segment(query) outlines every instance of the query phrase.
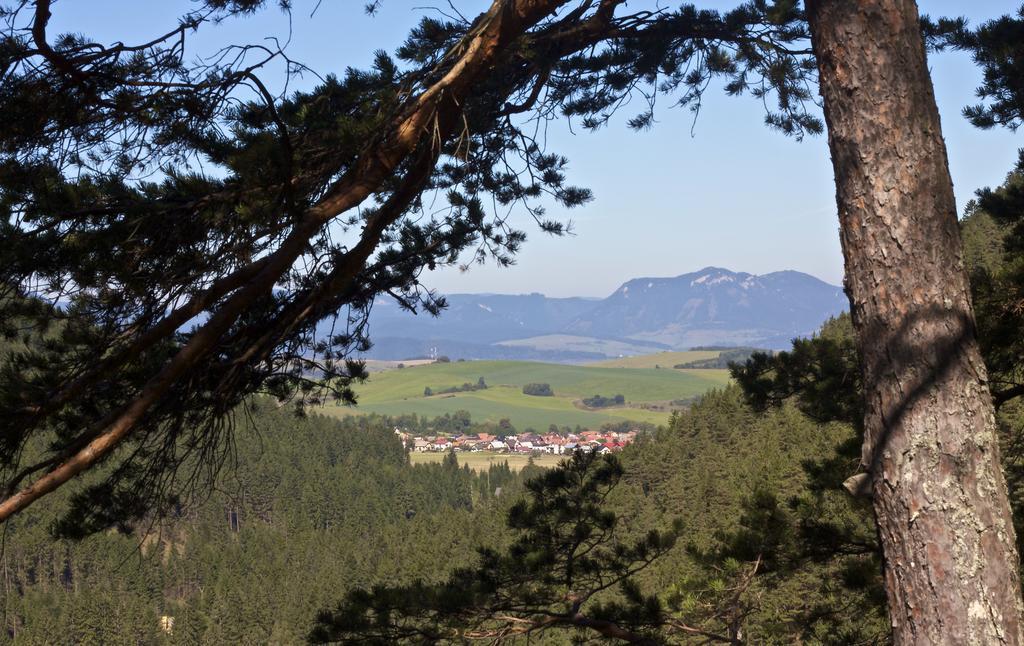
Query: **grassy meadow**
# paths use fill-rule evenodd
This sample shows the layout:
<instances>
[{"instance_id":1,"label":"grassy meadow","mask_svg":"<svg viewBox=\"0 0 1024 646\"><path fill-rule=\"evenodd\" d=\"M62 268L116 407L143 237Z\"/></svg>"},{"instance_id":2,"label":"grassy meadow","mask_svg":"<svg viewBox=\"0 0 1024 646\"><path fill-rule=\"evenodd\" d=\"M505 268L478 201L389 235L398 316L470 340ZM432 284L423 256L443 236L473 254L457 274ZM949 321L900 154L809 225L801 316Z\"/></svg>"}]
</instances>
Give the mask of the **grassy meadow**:
<instances>
[{"instance_id":1,"label":"grassy meadow","mask_svg":"<svg viewBox=\"0 0 1024 646\"><path fill-rule=\"evenodd\" d=\"M594 428L604 423L627 420L660 424L667 421L669 412L648 410L636 406L645 403L664 403L671 400L686 399L727 383L729 378L727 370L681 370L627 367L579 366L516 361L469 361L421 365L372 373L366 383L356 387L360 405L354 408L327 405L323 410L326 414L342 416L365 413L394 415L414 413L431 417L466 409L475 421L493 421L508 417L516 428L545 429L551 424ZM580 398L596 395L609 396L623 394L628 406L586 411L579 403ZM489 387L485 390L424 396L425 387L435 392L467 383L475 384L482 376ZM524 396L522 386L530 382L550 384L555 397Z\"/></svg>"},{"instance_id":2,"label":"grassy meadow","mask_svg":"<svg viewBox=\"0 0 1024 646\"><path fill-rule=\"evenodd\" d=\"M651 352L651 347L636 343L562 334L552 334L521 339L499 342L498 345L517 347L529 347L541 350L573 351L584 352L597 352L607 356L628 355Z\"/></svg>"},{"instance_id":3,"label":"grassy meadow","mask_svg":"<svg viewBox=\"0 0 1024 646\"><path fill-rule=\"evenodd\" d=\"M675 365L700 360L711 359L719 356L721 350L690 350L688 351L668 351L606 360L585 364L593 367L616 368L651 368L671 369Z\"/></svg>"}]
</instances>

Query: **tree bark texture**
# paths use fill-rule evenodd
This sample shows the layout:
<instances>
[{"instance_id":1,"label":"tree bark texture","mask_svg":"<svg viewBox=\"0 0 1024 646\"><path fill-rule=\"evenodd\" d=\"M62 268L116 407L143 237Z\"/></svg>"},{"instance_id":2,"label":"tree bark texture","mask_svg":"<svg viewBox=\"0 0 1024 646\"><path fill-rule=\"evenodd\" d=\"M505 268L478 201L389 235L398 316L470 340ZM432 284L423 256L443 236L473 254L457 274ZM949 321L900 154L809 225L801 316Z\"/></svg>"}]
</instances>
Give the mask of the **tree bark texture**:
<instances>
[{"instance_id":1,"label":"tree bark texture","mask_svg":"<svg viewBox=\"0 0 1024 646\"><path fill-rule=\"evenodd\" d=\"M950 175L914 0L807 0L807 10L819 71L835 179L847 288L862 356L866 412L863 463L871 475L875 510L884 556L884 573L894 637L897 644L1022 644L1021 599L1014 531L1004 478L1001 472L993 406L977 342Z\"/></svg>"}]
</instances>

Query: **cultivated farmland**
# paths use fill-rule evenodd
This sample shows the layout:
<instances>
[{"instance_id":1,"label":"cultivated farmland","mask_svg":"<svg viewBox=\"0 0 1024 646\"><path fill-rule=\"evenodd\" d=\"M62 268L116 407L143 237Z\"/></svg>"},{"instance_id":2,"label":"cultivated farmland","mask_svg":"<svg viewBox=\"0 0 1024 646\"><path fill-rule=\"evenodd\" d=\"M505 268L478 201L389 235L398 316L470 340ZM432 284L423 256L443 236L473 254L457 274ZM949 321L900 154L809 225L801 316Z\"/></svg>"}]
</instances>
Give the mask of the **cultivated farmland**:
<instances>
[{"instance_id":1,"label":"cultivated farmland","mask_svg":"<svg viewBox=\"0 0 1024 646\"><path fill-rule=\"evenodd\" d=\"M658 424L668 421L669 410L648 410L643 405L663 405L673 400L686 400L729 382L727 370L685 370L580 366L527 362L499 361L467 361L414 366L372 374L368 382L356 387L360 405L354 408L327 406L323 411L332 415L375 413L394 415L414 413L431 417L466 409L475 421L497 421L506 417L518 428L546 429L550 424L596 428L604 423L628 420ZM597 395L623 394L628 406L587 410L578 402L581 398ZM437 392L467 384L476 384L482 376L488 387L481 390L424 396L425 388ZM522 393L522 386L528 383L548 383L554 392L554 397L529 396Z\"/></svg>"}]
</instances>

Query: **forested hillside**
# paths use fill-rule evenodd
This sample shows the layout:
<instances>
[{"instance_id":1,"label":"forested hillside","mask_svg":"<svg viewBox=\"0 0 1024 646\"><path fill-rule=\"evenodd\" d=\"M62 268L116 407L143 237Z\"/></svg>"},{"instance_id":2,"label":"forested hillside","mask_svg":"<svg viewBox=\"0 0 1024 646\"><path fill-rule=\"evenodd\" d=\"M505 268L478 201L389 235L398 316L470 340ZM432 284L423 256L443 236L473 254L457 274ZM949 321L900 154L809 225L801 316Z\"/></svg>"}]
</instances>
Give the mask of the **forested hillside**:
<instances>
[{"instance_id":1,"label":"forested hillside","mask_svg":"<svg viewBox=\"0 0 1024 646\"><path fill-rule=\"evenodd\" d=\"M503 466L474 474L449 455L441 464L411 466L394 426L403 422L373 415L336 420L316 414L306 418L260 399L235 416L233 451L213 490L167 510L169 517L100 532L77 541L53 538L53 532L81 529L56 522L73 491L65 490L6 523L3 548L3 641L20 644L85 643L300 643L316 626L341 639L362 639L331 623L344 615L317 616L318 611L343 606L357 590L407 590L412 584L441 585L457 567L475 568L480 562L479 548L504 549L523 530L505 527L505 515L524 494L523 482L542 471L534 466L517 475ZM740 384L709 392L655 433L644 434L621 454L623 477L601 508L616 515L627 536L679 523L675 545L630 579L632 587L605 590L593 603L628 603L633 588L656 601L660 618L719 636L741 632L754 643L881 643L889 639L877 539L867 498L853 496L842 487L859 462L859 396L852 328L846 316L830 321L812 341L797 341L791 352L757 357L738 373ZM1015 267L990 239L1007 235L984 211L974 210L962 223L989 353L1013 346L998 294L1011 294ZM1012 500L1021 500L1021 457L1014 441L1022 419L1021 407L1010 402L999 409ZM663 623L646 626L654 636L685 642L703 640ZM561 644L574 631L548 631L533 640ZM993 379L1004 379L999 363L993 363Z\"/></svg>"},{"instance_id":2,"label":"forested hillside","mask_svg":"<svg viewBox=\"0 0 1024 646\"><path fill-rule=\"evenodd\" d=\"M499 467L478 475L451 463L409 467L403 445L390 426L378 418L355 418L341 422L318 416L297 420L291 411L260 402L248 414L258 431L239 420L235 442L235 466L226 470L213 491L164 521L98 533L79 542L53 539L54 505L42 505L7 523L3 556L4 627L0 640L21 644L206 643L300 643L310 628L316 611L338 599L350 586L405 582L417 577L435 578L470 560L477 543L499 541L501 504L491 501L496 487L504 490L503 499L511 498L521 477ZM161 629L161 617L173 617L173 628Z\"/></svg>"},{"instance_id":3,"label":"forested hillside","mask_svg":"<svg viewBox=\"0 0 1024 646\"><path fill-rule=\"evenodd\" d=\"M331 607L355 587L410 585L414 580L440 581L455 567L475 564L477 546L499 547L510 539L501 521L510 504L520 496L522 479L537 475L537 468L516 475L500 467L479 475L447 459L444 464L411 467L392 425L382 417L363 417L337 421L314 415L306 420L261 401L248 413L258 431L240 422L235 443L237 465L225 471L215 490L206 498L183 508L169 519L122 532L110 530L75 542L50 537L59 497L8 524L4 558L5 639L19 644L82 643L297 643L303 641L320 609ZM635 532L683 520L680 544L640 578L644 586L666 600L675 599L682 612L704 613L709 600L701 582L718 567L686 547L710 551L726 542L723 532L735 531L745 503L758 492L770 492L781 502L806 490L801 461L820 455L850 433L840 425L818 426L791 408L761 416L744 405L737 387L711 393L689 411L675 416L669 426L623 453L626 476L610 502ZM777 573L763 572L742 601L762 607L748 625L792 636L809 597L826 602L830 579L812 571L776 590ZM173 628L163 631L160 617L173 617ZM780 624L780 611L793 616Z\"/></svg>"},{"instance_id":4,"label":"forested hillside","mask_svg":"<svg viewBox=\"0 0 1024 646\"><path fill-rule=\"evenodd\" d=\"M1002 186L978 191L960 220L929 56L946 48L970 53L983 78L963 116L980 128L1024 125L1024 10L973 26L964 18L923 16L914 0L752 0L727 9L708 3L642 7L622 0L499 0L427 9L400 37L352 27L351 15L316 1L304 23L327 37L321 47L293 28L304 9L287 0L195 0L170 20L155 8L21 0L0 9L0 491L0 642L16 644L588 644L1024 644L1020 556L1024 534L1024 152ZM603 300L471 295L445 301L443 277L476 264L515 265L532 231L563 237L577 231L567 212L596 198L572 178L585 177L618 205L583 222L605 245L586 260L559 250L536 288L583 294L626 259L628 238L658 267L694 251L760 265L780 247L803 267L830 241L814 231L826 211L813 192L832 179L844 273L842 289L791 270L758 276L711 267L672 278L634 278ZM554 132L600 131L621 117L636 132L656 127L666 104L711 116L710 89L754 99L764 124L796 139L826 133L832 178L765 144L727 114L727 136L710 151L680 145L682 131L660 130L658 155L609 139L586 156ZM485 356L609 362L594 367L461 359ZM377 343L377 358L430 357L370 375L365 362ZM661 363L696 345L729 345L711 356ZM429 319L422 335L406 335L407 314L442 315ZM713 181L691 182L718 157L729 162ZM775 201L769 184L795 180L799 191ZM694 198L740 196L745 200L722 210ZM304 47L323 57L315 68L298 57ZM374 0L362 8L371 16L390 3ZM988 146L965 163L994 160ZM516 469L494 456L520 455Z\"/></svg>"}]
</instances>

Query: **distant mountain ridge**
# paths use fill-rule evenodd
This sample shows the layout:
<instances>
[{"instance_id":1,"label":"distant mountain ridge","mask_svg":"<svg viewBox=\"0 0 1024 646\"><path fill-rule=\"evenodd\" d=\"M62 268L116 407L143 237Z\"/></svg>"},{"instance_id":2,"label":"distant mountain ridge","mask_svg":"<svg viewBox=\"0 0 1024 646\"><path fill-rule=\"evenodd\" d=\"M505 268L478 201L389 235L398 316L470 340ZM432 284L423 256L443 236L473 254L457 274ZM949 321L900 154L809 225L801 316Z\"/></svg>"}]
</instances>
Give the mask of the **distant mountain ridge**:
<instances>
[{"instance_id":1,"label":"distant mountain ridge","mask_svg":"<svg viewBox=\"0 0 1024 646\"><path fill-rule=\"evenodd\" d=\"M841 288L804 273L790 270L757 275L715 267L707 268L673 277L635 278L624 283L607 298L549 298L542 295L454 294L447 296L448 308L438 317L410 314L388 299L376 303L370 321L370 333L376 344L367 357L387 359L413 358L409 354L444 354L458 359L524 358L571 362L628 354L638 354L703 345L744 346L784 349L793 338L812 335L827 318L847 310L848 301Z\"/></svg>"},{"instance_id":2,"label":"distant mountain ridge","mask_svg":"<svg viewBox=\"0 0 1024 646\"><path fill-rule=\"evenodd\" d=\"M628 281L595 307L569 324L566 332L601 337L611 334L632 339L664 343L678 349L701 345L751 345L783 347L794 337L811 335L825 319L847 309L847 299L841 288L798 271L780 271L759 276L715 267L707 267L698 271L671 278L639 278Z\"/></svg>"}]
</instances>

